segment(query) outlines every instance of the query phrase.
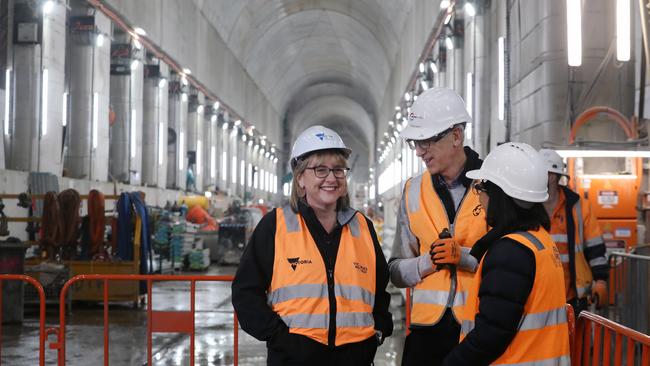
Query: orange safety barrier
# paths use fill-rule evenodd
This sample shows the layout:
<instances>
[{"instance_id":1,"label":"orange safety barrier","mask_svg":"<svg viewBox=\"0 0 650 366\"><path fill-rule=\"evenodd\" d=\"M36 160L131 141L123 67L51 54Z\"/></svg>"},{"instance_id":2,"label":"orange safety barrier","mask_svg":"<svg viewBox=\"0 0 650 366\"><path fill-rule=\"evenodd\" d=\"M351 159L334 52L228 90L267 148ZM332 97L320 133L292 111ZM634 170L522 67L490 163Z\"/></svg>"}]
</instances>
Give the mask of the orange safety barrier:
<instances>
[{"instance_id":1,"label":"orange safety barrier","mask_svg":"<svg viewBox=\"0 0 650 366\"><path fill-rule=\"evenodd\" d=\"M60 321L59 328L48 328L48 333L57 333L57 342L49 344L51 349L56 349L58 353L58 366L65 366L65 301L68 289L76 282L87 280L98 280L103 281L104 343L104 365L109 365L109 342L108 313L109 281L147 281L147 332L148 336L147 357L148 365L152 365L152 334L160 332L185 333L190 335L190 365L194 366L195 324L195 288L196 282L231 282L234 276L199 276L177 275L114 275L88 274L86 275L77 275L66 282L60 293ZM189 281L191 286L190 297L190 311L154 311L152 303L152 283L162 281ZM234 348L233 352L234 366L238 365L238 322L236 314L234 314Z\"/></svg>"},{"instance_id":2,"label":"orange safety barrier","mask_svg":"<svg viewBox=\"0 0 650 366\"><path fill-rule=\"evenodd\" d=\"M411 288L406 288L405 311L406 322L405 326L406 326L405 334L409 336L410 330L410 325L411 305Z\"/></svg>"},{"instance_id":3,"label":"orange safety barrier","mask_svg":"<svg viewBox=\"0 0 650 366\"><path fill-rule=\"evenodd\" d=\"M570 353L571 354L573 354L574 345L575 331L576 322L574 309L571 305L567 303L565 306L566 311L567 315L567 323L569 331Z\"/></svg>"},{"instance_id":4,"label":"orange safety barrier","mask_svg":"<svg viewBox=\"0 0 650 366\"><path fill-rule=\"evenodd\" d=\"M636 365L650 365L650 336L638 332L603 317L583 310L578 318L574 342L575 346L572 351L572 366L593 365L614 365L618 366L623 365L631 366ZM625 340L625 355L623 349L624 340Z\"/></svg>"},{"instance_id":5,"label":"orange safety barrier","mask_svg":"<svg viewBox=\"0 0 650 366\"><path fill-rule=\"evenodd\" d=\"M35 287L38 292L39 298L39 365L44 366L45 360L45 341L46 337L45 324L45 293L43 287L37 280L32 277L18 274L0 274L0 366L1 364L2 334L2 315L3 311L2 306L3 301L2 294L3 281L8 280L28 282Z\"/></svg>"}]
</instances>

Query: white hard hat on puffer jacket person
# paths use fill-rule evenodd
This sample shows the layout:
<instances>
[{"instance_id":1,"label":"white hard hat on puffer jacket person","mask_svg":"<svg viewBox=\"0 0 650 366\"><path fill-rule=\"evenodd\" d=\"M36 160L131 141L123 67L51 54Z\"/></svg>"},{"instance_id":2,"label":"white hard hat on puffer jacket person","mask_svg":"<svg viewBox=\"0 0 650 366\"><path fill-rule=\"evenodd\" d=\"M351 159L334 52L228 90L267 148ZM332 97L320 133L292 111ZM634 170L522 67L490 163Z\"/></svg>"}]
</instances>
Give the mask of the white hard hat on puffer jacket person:
<instances>
[{"instance_id":1,"label":"white hard hat on puffer jacket person","mask_svg":"<svg viewBox=\"0 0 650 366\"><path fill-rule=\"evenodd\" d=\"M338 134L331 129L318 125L307 128L297 137L293 145L290 162L292 168L296 166L298 159L306 154L321 150L336 149L342 151L346 158L351 154L351 149L347 148Z\"/></svg>"},{"instance_id":2,"label":"white hard hat on puffer jacket person","mask_svg":"<svg viewBox=\"0 0 650 366\"><path fill-rule=\"evenodd\" d=\"M421 93L411 107L407 125L400 134L403 139L418 140L424 140L439 134L457 124L471 122L472 120L462 99L454 90L442 87L434 87Z\"/></svg>"},{"instance_id":3,"label":"white hard hat on puffer jacket person","mask_svg":"<svg viewBox=\"0 0 650 366\"><path fill-rule=\"evenodd\" d=\"M563 161L562 157L554 150L550 149L540 149L539 153L541 157L547 165L548 172L555 173L560 175L569 176L566 172L566 165Z\"/></svg>"},{"instance_id":4,"label":"white hard hat on puffer jacket person","mask_svg":"<svg viewBox=\"0 0 650 366\"><path fill-rule=\"evenodd\" d=\"M548 198L547 182L548 178L546 165L537 151L528 144L522 143L509 142L498 146L487 155L480 169L468 171L465 175L471 179L487 180L498 186L510 197L527 202L545 202Z\"/></svg>"}]
</instances>

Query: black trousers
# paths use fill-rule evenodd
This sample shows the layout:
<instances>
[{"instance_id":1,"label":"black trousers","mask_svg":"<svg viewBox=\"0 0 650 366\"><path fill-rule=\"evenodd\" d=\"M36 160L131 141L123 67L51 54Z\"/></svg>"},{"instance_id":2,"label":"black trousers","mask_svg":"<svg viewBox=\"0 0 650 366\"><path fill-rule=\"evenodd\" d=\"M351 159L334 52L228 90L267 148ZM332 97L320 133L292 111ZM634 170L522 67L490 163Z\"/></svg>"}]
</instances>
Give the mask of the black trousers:
<instances>
[{"instance_id":1,"label":"black trousers","mask_svg":"<svg viewBox=\"0 0 650 366\"><path fill-rule=\"evenodd\" d=\"M577 320L578 316L582 311L586 311L589 307L589 303L587 298L582 298L580 299L576 298L566 301L573 307L576 320Z\"/></svg>"},{"instance_id":2,"label":"black trousers","mask_svg":"<svg viewBox=\"0 0 650 366\"><path fill-rule=\"evenodd\" d=\"M294 334L289 334L285 344L280 345L280 347L270 347L267 343L267 366L369 366L373 364L374 357L378 346L375 336L361 342L348 344L332 348L300 335Z\"/></svg>"},{"instance_id":3,"label":"black trousers","mask_svg":"<svg viewBox=\"0 0 650 366\"><path fill-rule=\"evenodd\" d=\"M447 308L441 320L435 325L430 327L412 328L410 333L406 338L402 360L402 366L413 366L417 365L438 366L455 346L459 343L460 330L460 326L454 317L450 308Z\"/></svg>"}]
</instances>

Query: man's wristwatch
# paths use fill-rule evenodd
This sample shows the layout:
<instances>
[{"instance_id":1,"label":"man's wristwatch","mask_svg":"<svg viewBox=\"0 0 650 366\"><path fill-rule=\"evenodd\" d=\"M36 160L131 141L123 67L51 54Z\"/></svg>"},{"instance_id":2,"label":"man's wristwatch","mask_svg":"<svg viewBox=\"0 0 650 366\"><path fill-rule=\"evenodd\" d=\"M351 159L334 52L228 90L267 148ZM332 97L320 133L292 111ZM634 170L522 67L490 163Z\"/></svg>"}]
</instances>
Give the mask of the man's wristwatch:
<instances>
[{"instance_id":1,"label":"man's wristwatch","mask_svg":"<svg viewBox=\"0 0 650 366\"><path fill-rule=\"evenodd\" d=\"M382 344L384 340L383 337L382 332L379 330L375 330L375 335L377 340L377 344L380 345Z\"/></svg>"}]
</instances>

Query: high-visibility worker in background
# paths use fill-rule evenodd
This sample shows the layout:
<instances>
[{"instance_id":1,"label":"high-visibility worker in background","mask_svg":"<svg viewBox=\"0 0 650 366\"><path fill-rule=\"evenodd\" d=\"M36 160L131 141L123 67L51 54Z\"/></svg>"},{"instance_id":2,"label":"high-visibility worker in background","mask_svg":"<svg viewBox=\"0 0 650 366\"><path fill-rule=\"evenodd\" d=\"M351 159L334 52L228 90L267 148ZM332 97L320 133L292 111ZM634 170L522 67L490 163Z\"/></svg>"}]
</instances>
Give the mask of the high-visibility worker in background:
<instances>
[{"instance_id":1,"label":"high-visibility worker in background","mask_svg":"<svg viewBox=\"0 0 650 366\"><path fill-rule=\"evenodd\" d=\"M596 219L591 210L589 202L561 183L563 175L568 178L566 167L561 157L556 151L549 149L541 149L539 153L547 164L549 200L543 204L551 220L551 235L559 250L564 268L564 281L566 289L566 299L573 307L577 315L588 307L588 297L592 295L592 300L596 301L597 307L601 307L608 302L607 289L608 269L607 261L605 257L606 251L603 238Z\"/></svg>"},{"instance_id":2,"label":"high-visibility worker in background","mask_svg":"<svg viewBox=\"0 0 650 366\"><path fill-rule=\"evenodd\" d=\"M481 168L467 173L467 177L481 181L474 184L474 189L479 194L481 205L486 209L486 220L492 229L474 245L470 253L481 260L469 294L461 334L462 342L448 355L443 364L448 366L516 365L570 366L569 335L565 305L565 295L562 264L557 250L548 232L550 221L542 204L548 198L546 167L536 150L526 144L509 142L496 147L486 158Z\"/></svg>"},{"instance_id":3,"label":"high-visibility worker in background","mask_svg":"<svg viewBox=\"0 0 650 366\"><path fill-rule=\"evenodd\" d=\"M346 147L338 134L323 126L314 126L305 130L295 141L291 154L293 178L290 204L273 210L264 216L255 229L242 257L232 287L232 301L243 330L256 338L267 342L267 365L371 365L378 345L393 332L392 317L388 309L391 296L385 291L388 281L387 265L371 221L359 212L350 207L346 179L348 171L347 159L351 151Z\"/></svg>"},{"instance_id":4,"label":"high-visibility worker in background","mask_svg":"<svg viewBox=\"0 0 650 366\"><path fill-rule=\"evenodd\" d=\"M450 350L459 342L461 310L466 300L468 287L478 263L468 252L473 244L487 232L487 227L477 195L471 192L471 180L465 176L466 171L479 168L482 163L476 152L464 145L465 126L472 121L461 97L451 89L438 87L423 92L412 105L407 125L400 135L426 166L426 171L406 182L398 211L396 233L389 264L392 283L399 288L412 287L412 305L410 321L410 333L406 338L401 365L439 365Z\"/></svg>"}]
</instances>

